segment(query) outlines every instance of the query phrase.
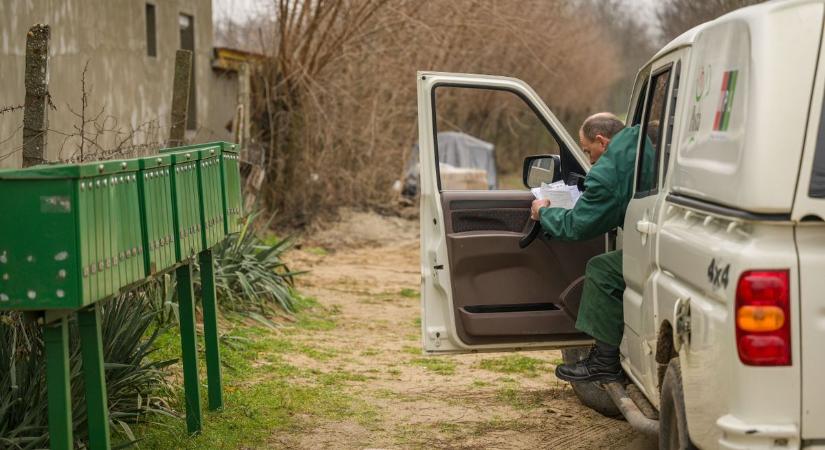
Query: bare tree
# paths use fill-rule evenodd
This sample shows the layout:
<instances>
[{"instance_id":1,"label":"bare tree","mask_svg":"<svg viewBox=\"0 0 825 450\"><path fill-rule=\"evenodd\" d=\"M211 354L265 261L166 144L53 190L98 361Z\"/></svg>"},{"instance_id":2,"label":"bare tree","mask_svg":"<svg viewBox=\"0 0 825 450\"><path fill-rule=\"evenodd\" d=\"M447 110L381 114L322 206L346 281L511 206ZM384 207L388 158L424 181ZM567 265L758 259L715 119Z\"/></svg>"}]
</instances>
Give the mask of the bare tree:
<instances>
[{"instance_id":1,"label":"bare tree","mask_svg":"<svg viewBox=\"0 0 825 450\"><path fill-rule=\"evenodd\" d=\"M669 41L697 25L714 19L733 10L743 7L761 3L766 0L704 0L700 1L688 0L665 0L658 4L657 16L661 27L664 43Z\"/></svg>"},{"instance_id":2,"label":"bare tree","mask_svg":"<svg viewBox=\"0 0 825 450\"><path fill-rule=\"evenodd\" d=\"M494 74L520 77L536 89L562 121L574 130L587 114L610 107L613 87L626 70L620 62L620 48L609 34L599 32L598 4L588 1L575 3L561 0L467 0L441 1L397 0L273 0L273 11L270 21L255 20L246 28L234 26L225 29L230 40L246 36L248 49L260 48L267 57L253 72L251 121L254 141L263 144L266 177L263 193L268 207L279 212L280 221L299 226L338 206L381 206L393 201L392 182L399 178L417 140L415 70L430 70ZM527 139L526 116L487 96L453 106L452 114L473 129L485 129L505 139ZM519 165L507 155L500 160L501 170L513 170ZM255 35L259 44L248 42Z\"/></svg>"}]
</instances>

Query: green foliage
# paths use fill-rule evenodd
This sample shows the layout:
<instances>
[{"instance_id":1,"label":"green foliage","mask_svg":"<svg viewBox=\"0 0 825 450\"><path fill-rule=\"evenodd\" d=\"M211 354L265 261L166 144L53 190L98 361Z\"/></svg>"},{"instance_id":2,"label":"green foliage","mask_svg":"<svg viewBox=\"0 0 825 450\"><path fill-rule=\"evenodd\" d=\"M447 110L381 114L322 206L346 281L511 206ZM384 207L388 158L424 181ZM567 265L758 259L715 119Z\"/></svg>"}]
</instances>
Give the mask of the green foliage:
<instances>
[{"instance_id":1,"label":"green foliage","mask_svg":"<svg viewBox=\"0 0 825 450\"><path fill-rule=\"evenodd\" d=\"M407 288L403 288L400 292L401 297L412 298L418 298L420 293L416 290Z\"/></svg>"},{"instance_id":2,"label":"green foliage","mask_svg":"<svg viewBox=\"0 0 825 450\"><path fill-rule=\"evenodd\" d=\"M282 255L293 246L291 237L280 240L272 239L265 243L250 228L257 218L259 213L251 213L240 233L228 236L214 251L216 287L219 305L222 309L249 314L260 313L266 315L275 313L277 307L292 313L295 309L294 286L293 277L299 273L290 271L282 259Z\"/></svg>"},{"instance_id":3,"label":"green foliage","mask_svg":"<svg viewBox=\"0 0 825 450\"><path fill-rule=\"evenodd\" d=\"M174 361L150 359L157 337L164 330L155 325L155 314L149 305L153 300L145 290L121 296L102 304L102 335L111 430L130 436L132 430L128 424L149 413L170 414L169 409L161 396L168 388L162 369ZM40 448L47 445L47 391L45 363L41 328L36 322L25 319L20 313L1 313L0 318L0 448ZM86 411L77 323L70 320L70 371L75 440L78 445L87 438ZM160 291L152 291L153 296Z\"/></svg>"}]
</instances>

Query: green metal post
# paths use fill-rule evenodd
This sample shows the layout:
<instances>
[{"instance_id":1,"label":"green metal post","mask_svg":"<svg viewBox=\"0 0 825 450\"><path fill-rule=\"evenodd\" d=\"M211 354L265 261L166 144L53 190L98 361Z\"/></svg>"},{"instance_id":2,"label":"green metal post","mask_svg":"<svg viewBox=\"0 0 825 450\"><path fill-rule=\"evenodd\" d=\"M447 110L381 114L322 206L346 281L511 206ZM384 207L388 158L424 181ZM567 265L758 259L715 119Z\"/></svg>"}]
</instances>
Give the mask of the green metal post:
<instances>
[{"instance_id":1,"label":"green metal post","mask_svg":"<svg viewBox=\"0 0 825 450\"><path fill-rule=\"evenodd\" d=\"M208 384L209 410L218 410L223 408L221 367L220 363L219 336L217 324L217 311L213 256L211 248L200 252L199 256L201 281L206 363Z\"/></svg>"},{"instance_id":2,"label":"green metal post","mask_svg":"<svg viewBox=\"0 0 825 450\"><path fill-rule=\"evenodd\" d=\"M202 427L198 374L194 295L192 280L192 266L188 260L182 265L176 269L180 324L185 397L187 414L187 429L190 434L200 433Z\"/></svg>"},{"instance_id":3,"label":"green metal post","mask_svg":"<svg viewBox=\"0 0 825 450\"><path fill-rule=\"evenodd\" d=\"M107 404L107 394L104 368L100 313L99 305L97 303L86 309L78 311L78 319L82 357L88 415L89 446L91 450L103 449L108 450L111 446L110 441L108 409Z\"/></svg>"},{"instance_id":4,"label":"green metal post","mask_svg":"<svg viewBox=\"0 0 825 450\"><path fill-rule=\"evenodd\" d=\"M72 450L73 439L70 380L69 376L68 331L67 318L63 317L56 322L45 326L43 330L43 336L45 345L47 369L48 415L50 446L52 450Z\"/></svg>"}]
</instances>

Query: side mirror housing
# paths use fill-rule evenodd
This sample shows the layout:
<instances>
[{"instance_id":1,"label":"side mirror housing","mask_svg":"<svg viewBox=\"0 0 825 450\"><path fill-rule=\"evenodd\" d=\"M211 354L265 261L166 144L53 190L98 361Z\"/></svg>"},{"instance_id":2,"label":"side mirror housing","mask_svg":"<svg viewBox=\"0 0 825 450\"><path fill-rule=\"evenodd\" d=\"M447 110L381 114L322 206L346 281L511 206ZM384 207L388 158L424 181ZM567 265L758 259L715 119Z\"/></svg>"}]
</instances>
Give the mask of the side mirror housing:
<instances>
[{"instance_id":1,"label":"side mirror housing","mask_svg":"<svg viewBox=\"0 0 825 450\"><path fill-rule=\"evenodd\" d=\"M524 158L523 171L523 183L528 188L540 187L544 183L551 183L561 179L561 170L560 157L557 155L535 155Z\"/></svg>"}]
</instances>

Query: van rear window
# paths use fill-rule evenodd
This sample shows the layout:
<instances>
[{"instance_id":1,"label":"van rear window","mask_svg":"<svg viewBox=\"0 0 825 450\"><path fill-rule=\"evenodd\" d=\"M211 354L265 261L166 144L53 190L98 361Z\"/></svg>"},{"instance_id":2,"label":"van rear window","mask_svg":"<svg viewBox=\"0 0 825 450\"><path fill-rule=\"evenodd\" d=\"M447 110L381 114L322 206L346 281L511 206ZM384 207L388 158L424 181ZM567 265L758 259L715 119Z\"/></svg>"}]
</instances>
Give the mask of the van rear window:
<instances>
[{"instance_id":1,"label":"van rear window","mask_svg":"<svg viewBox=\"0 0 825 450\"><path fill-rule=\"evenodd\" d=\"M825 198L825 103L824 101L820 119L820 125L817 138L816 151L814 158L809 189L809 196L813 198Z\"/></svg>"}]
</instances>

